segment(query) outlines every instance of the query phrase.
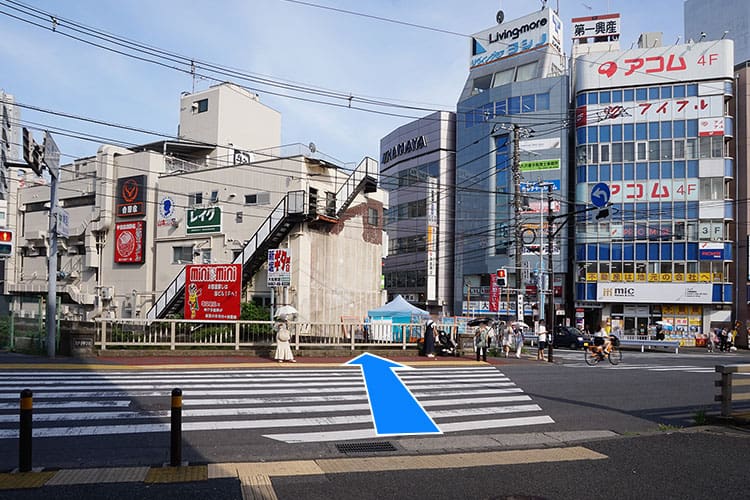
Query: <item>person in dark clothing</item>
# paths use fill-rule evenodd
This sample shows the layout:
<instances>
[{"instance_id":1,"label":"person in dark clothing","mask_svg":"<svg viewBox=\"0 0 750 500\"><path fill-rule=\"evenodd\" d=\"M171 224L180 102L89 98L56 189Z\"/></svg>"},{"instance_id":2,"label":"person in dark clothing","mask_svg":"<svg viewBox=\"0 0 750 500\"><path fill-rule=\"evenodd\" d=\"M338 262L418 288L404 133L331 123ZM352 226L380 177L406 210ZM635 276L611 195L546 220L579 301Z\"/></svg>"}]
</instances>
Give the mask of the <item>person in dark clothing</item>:
<instances>
[{"instance_id":1,"label":"person in dark clothing","mask_svg":"<svg viewBox=\"0 0 750 500\"><path fill-rule=\"evenodd\" d=\"M424 352L427 357L434 358L435 356L435 338L436 330L434 321L431 318L427 320L425 329L424 338Z\"/></svg>"}]
</instances>

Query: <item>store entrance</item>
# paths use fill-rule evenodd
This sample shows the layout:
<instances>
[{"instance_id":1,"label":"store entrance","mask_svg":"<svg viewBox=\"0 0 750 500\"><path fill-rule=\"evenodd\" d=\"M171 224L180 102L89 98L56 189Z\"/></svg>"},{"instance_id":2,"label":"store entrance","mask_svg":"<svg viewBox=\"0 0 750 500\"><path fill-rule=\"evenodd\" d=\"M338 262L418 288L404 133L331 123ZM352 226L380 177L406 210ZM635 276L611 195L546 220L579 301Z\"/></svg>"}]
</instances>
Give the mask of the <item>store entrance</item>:
<instances>
[{"instance_id":1,"label":"store entrance","mask_svg":"<svg viewBox=\"0 0 750 500\"><path fill-rule=\"evenodd\" d=\"M648 335L649 316L637 316L633 317L624 317L624 333L627 335Z\"/></svg>"}]
</instances>

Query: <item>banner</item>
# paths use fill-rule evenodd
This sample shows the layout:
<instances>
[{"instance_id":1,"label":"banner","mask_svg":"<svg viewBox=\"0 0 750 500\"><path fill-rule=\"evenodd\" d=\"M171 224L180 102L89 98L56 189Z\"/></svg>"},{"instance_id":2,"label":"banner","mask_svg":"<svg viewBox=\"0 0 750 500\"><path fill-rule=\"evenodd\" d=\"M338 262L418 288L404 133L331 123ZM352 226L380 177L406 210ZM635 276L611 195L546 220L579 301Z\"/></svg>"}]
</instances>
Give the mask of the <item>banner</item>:
<instances>
[{"instance_id":1,"label":"banner","mask_svg":"<svg viewBox=\"0 0 750 500\"><path fill-rule=\"evenodd\" d=\"M185 277L184 319L209 321L236 320L240 318L240 303L242 279L242 264L205 264L203 265L187 265Z\"/></svg>"}]
</instances>

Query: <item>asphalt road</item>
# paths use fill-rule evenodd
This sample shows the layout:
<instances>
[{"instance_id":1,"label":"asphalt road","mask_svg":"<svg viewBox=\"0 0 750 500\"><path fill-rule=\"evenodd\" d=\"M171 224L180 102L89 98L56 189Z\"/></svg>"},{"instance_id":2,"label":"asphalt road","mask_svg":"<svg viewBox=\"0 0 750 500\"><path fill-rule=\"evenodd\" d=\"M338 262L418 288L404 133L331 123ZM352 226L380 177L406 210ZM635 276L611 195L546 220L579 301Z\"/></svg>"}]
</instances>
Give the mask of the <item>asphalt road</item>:
<instances>
[{"instance_id":1,"label":"asphalt road","mask_svg":"<svg viewBox=\"0 0 750 500\"><path fill-rule=\"evenodd\" d=\"M582 352L559 349L555 353L555 363L502 359L482 369L482 381L466 386L466 390L495 391L495 383L510 384L531 400L543 415L551 417L552 423L522 427L462 430L450 435L482 451L482 436L507 434L606 431L616 437L575 443L607 456L602 460L460 468L446 451L445 469L271 477L277 498L415 498L702 498L747 498L747 465L750 461L750 434L747 430L692 426L704 415L717 415L715 364L750 363L748 352L710 354L700 351L675 353L626 351L622 365L585 366ZM135 432L96 436L67 435L34 439L34 465L48 469L148 465L157 467L169 462L169 432ZM265 438L269 428L189 431L183 434L183 459L193 464L222 462L294 460L341 456L332 442L288 443ZM170 484L122 483L99 485L46 486L32 490L0 490L1 498L93 498L242 498L240 484L235 477L205 481ZM10 471L17 464L16 439L3 439L0 443L0 470ZM440 381L425 398L439 398L456 388ZM151 411L157 403L149 397L135 399L138 411ZM188 367L165 371L185 379ZM26 372L33 375L44 371L31 368ZM534 444L518 444L514 448L529 448ZM472 416L472 422L481 422L481 416ZM395 454L413 453L402 449ZM445 417L449 423L458 417ZM398 436L390 440L398 445Z\"/></svg>"}]
</instances>

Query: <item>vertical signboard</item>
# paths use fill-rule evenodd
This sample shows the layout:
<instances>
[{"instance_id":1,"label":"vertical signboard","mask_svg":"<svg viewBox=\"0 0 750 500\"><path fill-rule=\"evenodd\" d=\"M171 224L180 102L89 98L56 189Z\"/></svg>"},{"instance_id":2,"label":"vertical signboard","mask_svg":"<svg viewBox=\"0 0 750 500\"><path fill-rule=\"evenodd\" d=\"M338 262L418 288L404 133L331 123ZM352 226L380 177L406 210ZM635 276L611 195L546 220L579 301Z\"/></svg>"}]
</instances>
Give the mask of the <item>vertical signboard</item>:
<instances>
[{"instance_id":1,"label":"vertical signboard","mask_svg":"<svg viewBox=\"0 0 750 500\"><path fill-rule=\"evenodd\" d=\"M432 301L437 299L437 250L438 204L439 196L437 183L437 179L431 177L428 181L427 228L426 248L427 252L427 271L426 275L427 281L427 300Z\"/></svg>"},{"instance_id":2,"label":"vertical signboard","mask_svg":"<svg viewBox=\"0 0 750 500\"><path fill-rule=\"evenodd\" d=\"M236 320L240 318L240 308L242 264L206 264L204 265L187 265L185 277L185 294L184 319L211 321Z\"/></svg>"},{"instance_id":3,"label":"vertical signboard","mask_svg":"<svg viewBox=\"0 0 750 500\"><path fill-rule=\"evenodd\" d=\"M291 282L291 258L289 249L272 249L268 251L268 267L267 286L271 287L282 286L290 286Z\"/></svg>"},{"instance_id":4,"label":"vertical signboard","mask_svg":"<svg viewBox=\"0 0 750 500\"><path fill-rule=\"evenodd\" d=\"M115 263L139 264L144 262L145 234L145 221L134 221L132 222L126 222L116 223L115 228L115 254L114 259Z\"/></svg>"},{"instance_id":5,"label":"vertical signboard","mask_svg":"<svg viewBox=\"0 0 750 500\"><path fill-rule=\"evenodd\" d=\"M117 188L116 211L117 217L133 217L145 215L146 193L146 175L135 176L117 179Z\"/></svg>"}]
</instances>

